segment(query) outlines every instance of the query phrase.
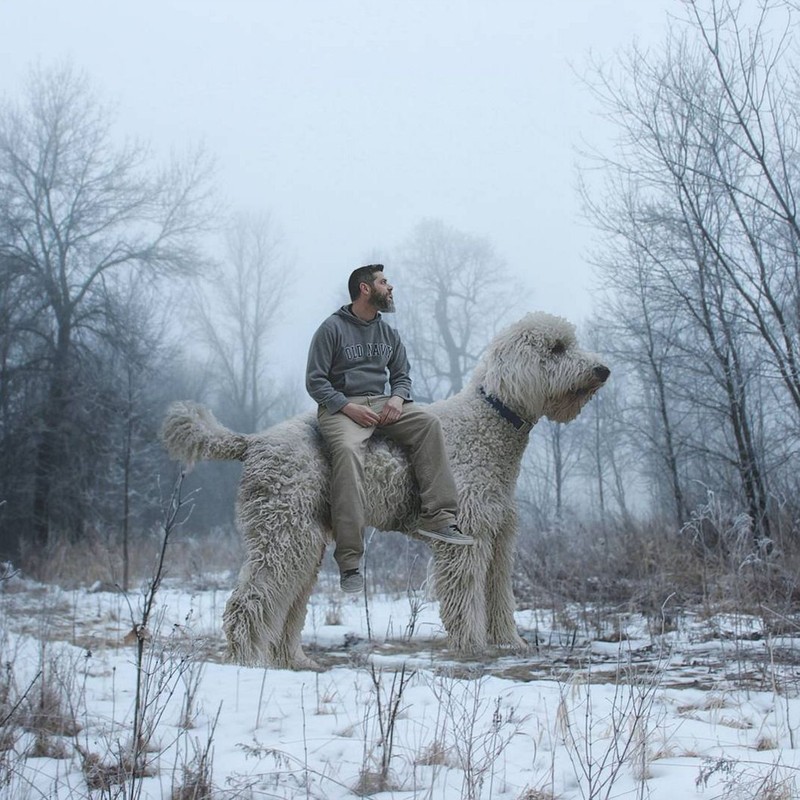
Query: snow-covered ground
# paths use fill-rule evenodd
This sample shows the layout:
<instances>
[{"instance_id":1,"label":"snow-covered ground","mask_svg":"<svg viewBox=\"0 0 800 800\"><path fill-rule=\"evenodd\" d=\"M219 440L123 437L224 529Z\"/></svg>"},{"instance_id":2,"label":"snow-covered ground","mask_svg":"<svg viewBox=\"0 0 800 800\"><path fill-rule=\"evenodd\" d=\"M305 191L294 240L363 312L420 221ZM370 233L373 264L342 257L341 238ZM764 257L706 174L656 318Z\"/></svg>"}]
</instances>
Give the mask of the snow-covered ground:
<instances>
[{"instance_id":1,"label":"snow-covered ground","mask_svg":"<svg viewBox=\"0 0 800 800\"><path fill-rule=\"evenodd\" d=\"M758 798L774 800L799 797L800 654L793 636L767 634L762 621L750 618L678 616L667 622L583 608L518 612L517 623L532 649L522 656L496 651L475 659L458 659L447 651L435 604L421 596L352 598L327 588L313 596L304 633L306 649L325 669L317 673L241 667L225 663L220 621L228 590L189 591L167 586L159 591L145 650L140 708L150 776L119 783L131 742L136 689L136 637L130 633L141 612L141 596L89 590L64 591L13 578L3 583L0 598L4 674L0 720L6 717L0 740L0 796L10 798L139 797L348 798L371 792L386 798L503 798L531 800L586 798ZM64 725L37 724L35 709L59 707ZM190 778L209 774L214 794L188 793ZM41 686L61 699L41 701Z\"/></svg>"}]
</instances>

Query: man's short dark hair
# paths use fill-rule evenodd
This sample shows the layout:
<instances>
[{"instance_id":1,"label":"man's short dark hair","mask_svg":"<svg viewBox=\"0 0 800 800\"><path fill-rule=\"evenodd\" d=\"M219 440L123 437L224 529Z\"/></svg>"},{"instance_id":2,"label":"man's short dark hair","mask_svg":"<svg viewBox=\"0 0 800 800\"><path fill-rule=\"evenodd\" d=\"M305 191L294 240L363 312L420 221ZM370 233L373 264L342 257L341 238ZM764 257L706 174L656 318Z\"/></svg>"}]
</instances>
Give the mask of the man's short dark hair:
<instances>
[{"instance_id":1,"label":"man's short dark hair","mask_svg":"<svg viewBox=\"0 0 800 800\"><path fill-rule=\"evenodd\" d=\"M365 282L371 285L373 284L377 273L383 272L384 268L383 264L370 264L355 269L351 274L348 281L348 290L352 301L356 300L360 294L360 284Z\"/></svg>"}]
</instances>

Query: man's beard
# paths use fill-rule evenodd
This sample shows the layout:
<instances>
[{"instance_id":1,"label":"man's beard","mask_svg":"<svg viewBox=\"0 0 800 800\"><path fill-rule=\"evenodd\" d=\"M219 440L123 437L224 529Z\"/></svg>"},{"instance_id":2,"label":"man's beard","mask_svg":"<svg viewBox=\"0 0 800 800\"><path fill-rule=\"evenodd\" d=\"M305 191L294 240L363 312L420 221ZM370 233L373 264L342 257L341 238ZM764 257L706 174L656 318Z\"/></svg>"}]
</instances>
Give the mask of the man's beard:
<instances>
[{"instance_id":1,"label":"man's beard","mask_svg":"<svg viewBox=\"0 0 800 800\"><path fill-rule=\"evenodd\" d=\"M385 313L393 313L395 310L393 299L389 294L382 294L373 288L371 288L370 301L376 309Z\"/></svg>"}]
</instances>

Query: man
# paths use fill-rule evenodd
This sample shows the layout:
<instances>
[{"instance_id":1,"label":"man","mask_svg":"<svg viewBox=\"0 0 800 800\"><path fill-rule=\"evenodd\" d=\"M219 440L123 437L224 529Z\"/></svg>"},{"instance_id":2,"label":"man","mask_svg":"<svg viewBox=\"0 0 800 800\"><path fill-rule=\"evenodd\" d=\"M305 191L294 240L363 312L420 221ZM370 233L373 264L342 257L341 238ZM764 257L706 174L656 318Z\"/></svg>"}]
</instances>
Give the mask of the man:
<instances>
[{"instance_id":1,"label":"man","mask_svg":"<svg viewBox=\"0 0 800 800\"><path fill-rule=\"evenodd\" d=\"M375 264L358 268L349 277L348 288L352 303L341 308L323 322L311 340L305 386L318 405L318 423L331 453L331 508L333 533L336 544L334 555L340 570L342 590L351 594L362 590L365 582L358 568L363 554L363 529L365 525L364 456L368 439L376 432L407 446L420 490L422 524L419 534L451 544L474 544L474 540L460 531L456 523L457 495L438 419L412 402L408 359L398 333L382 319L381 312L394 312L393 289L383 273L383 265ZM385 394L388 377L390 395Z\"/></svg>"}]
</instances>

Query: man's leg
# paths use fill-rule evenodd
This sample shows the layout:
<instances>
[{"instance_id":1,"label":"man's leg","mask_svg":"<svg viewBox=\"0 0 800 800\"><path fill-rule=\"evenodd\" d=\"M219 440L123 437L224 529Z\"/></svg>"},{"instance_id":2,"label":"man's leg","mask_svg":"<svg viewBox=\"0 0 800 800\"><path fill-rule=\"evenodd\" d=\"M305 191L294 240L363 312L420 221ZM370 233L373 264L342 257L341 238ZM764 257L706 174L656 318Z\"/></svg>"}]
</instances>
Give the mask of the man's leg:
<instances>
[{"instance_id":1,"label":"man's leg","mask_svg":"<svg viewBox=\"0 0 800 800\"><path fill-rule=\"evenodd\" d=\"M436 530L455 523L457 511L457 491L448 459L439 419L414 403L405 403L401 417L393 424L378 427L379 433L408 447L410 460L420 489L422 525L426 530Z\"/></svg>"},{"instance_id":2,"label":"man's leg","mask_svg":"<svg viewBox=\"0 0 800 800\"><path fill-rule=\"evenodd\" d=\"M341 573L358 568L363 554L363 529L365 524L364 469L364 457L366 443L376 428L364 428L340 412L332 414L321 406L318 411L318 419L320 430L329 447L331 460L330 498L332 527L336 545L334 556ZM353 398L352 402L358 402L359 398Z\"/></svg>"}]
</instances>

